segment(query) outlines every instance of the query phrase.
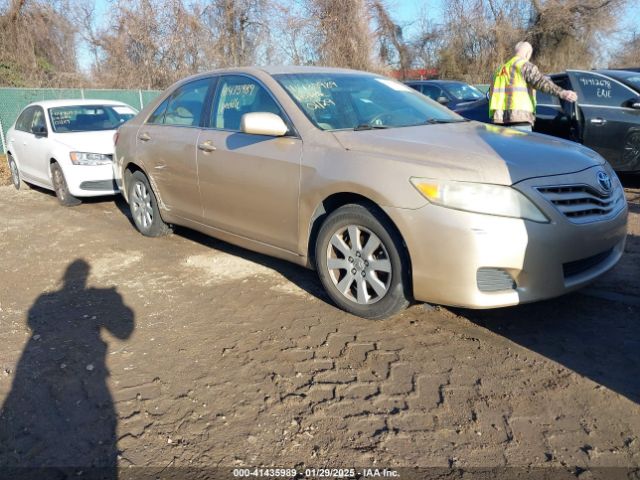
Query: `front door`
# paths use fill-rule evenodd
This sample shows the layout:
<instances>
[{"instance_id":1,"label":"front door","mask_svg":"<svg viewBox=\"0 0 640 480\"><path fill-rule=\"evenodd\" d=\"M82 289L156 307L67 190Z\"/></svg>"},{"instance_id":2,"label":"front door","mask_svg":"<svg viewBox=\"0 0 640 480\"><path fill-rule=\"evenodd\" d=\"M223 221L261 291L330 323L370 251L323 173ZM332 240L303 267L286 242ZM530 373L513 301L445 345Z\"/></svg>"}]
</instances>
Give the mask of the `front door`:
<instances>
[{"instance_id":1,"label":"front door","mask_svg":"<svg viewBox=\"0 0 640 480\"><path fill-rule=\"evenodd\" d=\"M616 169L623 167L622 157L625 140L631 129L637 126L640 121L640 111L626 107L627 102L636 96L635 92L612 78L594 72L572 71L569 74L573 85L578 94L578 107L580 115L582 134L582 141L584 145L597 151Z\"/></svg>"},{"instance_id":2,"label":"front door","mask_svg":"<svg viewBox=\"0 0 640 480\"><path fill-rule=\"evenodd\" d=\"M302 140L294 136L275 137L258 135L251 135L240 132L240 122L243 114L253 112L272 112L286 119L281 109L265 87L251 77L240 75L227 75L219 78L208 128L203 130L198 140L198 164L199 180L205 223L219 229L297 253L298 235L298 205L302 144Z\"/></svg>"},{"instance_id":3,"label":"front door","mask_svg":"<svg viewBox=\"0 0 640 480\"><path fill-rule=\"evenodd\" d=\"M156 110L138 130L136 150L137 156L143 163L162 208L179 217L196 221L202 221L202 207L198 183L196 147L201 130L202 114L212 80L208 78L194 81L181 87L170 97L159 105Z\"/></svg>"}]
</instances>

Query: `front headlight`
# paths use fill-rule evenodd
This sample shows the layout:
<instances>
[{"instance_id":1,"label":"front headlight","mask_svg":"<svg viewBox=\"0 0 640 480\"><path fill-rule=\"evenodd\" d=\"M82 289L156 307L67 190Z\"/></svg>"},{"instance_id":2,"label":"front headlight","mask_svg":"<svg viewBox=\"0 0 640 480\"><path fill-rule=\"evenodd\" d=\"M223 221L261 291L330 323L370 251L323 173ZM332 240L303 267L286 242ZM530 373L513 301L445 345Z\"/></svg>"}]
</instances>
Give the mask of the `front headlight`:
<instances>
[{"instance_id":1,"label":"front headlight","mask_svg":"<svg viewBox=\"0 0 640 480\"><path fill-rule=\"evenodd\" d=\"M70 152L70 158L71 162L76 165L92 165L90 166L108 164L112 163L112 155L102 154L97 153L77 152Z\"/></svg>"},{"instance_id":2,"label":"front headlight","mask_svg":"<svg viewBox=\"0 0 640 480\"><path fill-rule=\"evenodd\" d=\"M411 182L422 195L431 203L448 208L489 215L526 219L542 223L550 222L543 213L526 197L518 191L510 187L498 185L465 182L447 181L423 178L411 178Z\"/></svg>"}]
</instances>

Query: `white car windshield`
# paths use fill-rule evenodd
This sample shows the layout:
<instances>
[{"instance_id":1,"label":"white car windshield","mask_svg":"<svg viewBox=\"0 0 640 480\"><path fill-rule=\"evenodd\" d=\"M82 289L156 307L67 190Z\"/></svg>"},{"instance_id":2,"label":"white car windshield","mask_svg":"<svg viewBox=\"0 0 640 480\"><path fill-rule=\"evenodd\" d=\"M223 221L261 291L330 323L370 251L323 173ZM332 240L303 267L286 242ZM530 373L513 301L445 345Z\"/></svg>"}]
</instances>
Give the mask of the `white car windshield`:
<instances>
[{"instance_id":1,"label":"white car windshield","mask_svg":"<svg viewBox=\"0 0 640 480\"><path fill-rule=\"evenodd\" d=\"M313 123L322 130L338 130L347 129L364 130L378 128L402 127L438 123L449 123L466 120L403 84L387 78L363 74L331 73L306 73L304 74L279 74L274 76Z\"/></svg>"},{"instance_id":2,"label":"white car windshield","mask_svg":"<svg viewBox=\"0 0 640 480\"><path fill-rule=\"evenodd\" d=\"M78 105L49 108L49 115L53 131L57 133L114 130L128 120L134 117L136 113L131 107L124 105Z\"/></svg>"}]
</instances>

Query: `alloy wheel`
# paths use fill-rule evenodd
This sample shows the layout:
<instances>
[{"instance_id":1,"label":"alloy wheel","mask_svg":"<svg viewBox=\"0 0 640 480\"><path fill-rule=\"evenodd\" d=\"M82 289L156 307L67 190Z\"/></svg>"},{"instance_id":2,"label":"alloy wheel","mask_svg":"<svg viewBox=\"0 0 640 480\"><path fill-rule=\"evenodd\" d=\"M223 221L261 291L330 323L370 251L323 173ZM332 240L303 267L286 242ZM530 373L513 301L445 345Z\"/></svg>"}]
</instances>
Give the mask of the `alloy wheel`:
<instances>
[{"instance_id":1,"label":"alloy wheel","mask_svg":"<svg viewBox=\"0 0 640 480\"><path fill-rule=\"evenodd\" d=\"M151 195L146 185L140 181L136 181L132 190L131 207L133 217L137 225L143 230L147 230L151 227L153 220L153 208L151 202Z\"/></svg>"},{"instance_id":2,"label":"alloy wheel","mask_svg":"<svg viewBox=\"0 0 640 480\"><path fill-rule=\"evenodd\" d=\"M20 188L20 176L18 168L15 162L11 157L9 160L9 165L11 173L12 181L15 188L18 189Z\"/></svg>"},{"instance_id":3,"label":"alloy wheel","mask_svg":"<svg viewBox=\"0 0 640 480\"><path fill-rule=\"evenodd\" d=\"M373 304L379 301L389 292L392 276L392 265L387 249L379 237L374 233L366 228L356 225L349 225L341 228L333 234L327 248L327 255L326 266L333 284L342 295L348 299L361 305Z\"/></svg>"}]
</instances>

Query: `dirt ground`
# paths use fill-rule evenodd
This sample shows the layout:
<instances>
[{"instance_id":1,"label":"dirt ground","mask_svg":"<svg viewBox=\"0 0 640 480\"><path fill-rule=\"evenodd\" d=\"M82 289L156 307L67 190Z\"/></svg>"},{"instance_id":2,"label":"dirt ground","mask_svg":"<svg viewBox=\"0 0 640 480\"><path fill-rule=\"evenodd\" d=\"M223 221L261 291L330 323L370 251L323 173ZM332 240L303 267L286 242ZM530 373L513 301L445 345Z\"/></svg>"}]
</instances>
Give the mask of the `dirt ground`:
<instances>
[{"instance_id":1,"label":"dirt ground","mask_svg":"<svg viewBox=\"0 0 640 480\"><path fill-rule=\"evenodd\" d=\"M131 226L123 200L96 199L71 209L59 207L54 196L41 190L0 187L0 403L0 466L36 465L194 467L416 467L554 467L585 479L600 467L640 468L640 185L633 179L627 192L631 207L630 234L625 255L618 267L585 291L553 300L509 309L473 311L416 305L394 318L374 323L343 313L330 304L313 272L225 244L185 229L163 239L144 238Z\"/></svg>"}]
</instances>

